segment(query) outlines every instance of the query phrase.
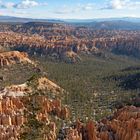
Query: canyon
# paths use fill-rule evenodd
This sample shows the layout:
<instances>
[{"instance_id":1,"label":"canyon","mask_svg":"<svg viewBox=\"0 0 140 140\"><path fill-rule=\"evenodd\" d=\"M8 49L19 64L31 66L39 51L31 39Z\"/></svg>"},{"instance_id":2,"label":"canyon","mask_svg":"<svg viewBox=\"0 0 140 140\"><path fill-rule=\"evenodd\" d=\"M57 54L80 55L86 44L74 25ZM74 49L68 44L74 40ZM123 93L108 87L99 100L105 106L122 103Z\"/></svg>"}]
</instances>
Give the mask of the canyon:
<instances>
[{"instance_id":1,"label":"canyon","mask_svg":"<svg viewBox=\"0 0 140 140\"><path fill-rule=\"evenodd\" d=\"M30 22L28 23L0 23L0 140L15 140L19 139L32 131L26 127L30 126L35 128L42 125L45 127L40 130L45 134L42 139L49 140L140 140L140 115L139 98L137 98L139 90L139 80L140 44L140 30L122 30L96 29L90 26L78 25L66 23L36 22ZM122 82L124 86L132 84L136 86L135 79L138 84L134 89L126 89L119 86ZM29 124L33 121L36 121L32 124ZM32 117L28 117L29 113ZM131 65L132 69L129 69Z\"/></svg>"},{"instance_id":2,"label":"canyon","mask_svg":"<svg viewBox=\"0 0 140 140\"><path fill-rule=\"evenodd\" d=\"M76 122L62 128L61 129L61 134L60 132L58 136L56 132L57 128L56 123L51 120L50 121L49 113L50 115L52 111L54 113L53 114L59 118L64 119L68 119L70 114L69 109L61 104L61 100L55 99L50 99L46 96L38 96L37 99L38 100L40 105L41 105L40 113L37 115L39 120L44 121L42 122L47 122L47 127L49 127L50 132L47 132L47 137L46 139L56 140L57 138L60 139L64 138L66 140L126 140L130 139L135 140L139 140L140 134L139 132L140 128L140 108L138 107L131 106L127 106L118 110L117 110L110 116L106 117L99 121L98 122L93 120L88 121L86 125L79 120L76 121ZM1 96L0 101L0 120L1 132L0 139L5 140L18 139L22 130L21 127L27 120L24 116L24 100L26 100L30 101L29 97L22 96L18 97L18 96L13 97L13 95L8 95L10 96ZM13 90L15 90L15 94L17 94L17 88ZM18 89L20 92L21 90ZM57 118L56 121L58 121Z\"/></svg>"},{"instance_id":3,"label":"canyon","mask_svg":"<svg viewBox=\"0 0 140 140\"><path fill-rule=\"evenodd\" d=\"M125 30L94 30L93 28L87 27L76 26L68 24L52 23L30 22L31 23L17 24L12 25L8 24L3 24L0 28L0 45L4 48L9 48L12 50L16 50L24 52L26 52L31 55L50 56L54 59L59 60L71 62L76 62L80 60L79 57L80 54L85 54L106 57L105 52L112 53L118 55L124 55L139 58L140 49L139 48L140 43L139 40L140 33L139 30L134 31L132 30L129 31ZM72 52L76 54L71 56ZM71 53L68 52L71 51Z\"/></svg>"}]
</instances>

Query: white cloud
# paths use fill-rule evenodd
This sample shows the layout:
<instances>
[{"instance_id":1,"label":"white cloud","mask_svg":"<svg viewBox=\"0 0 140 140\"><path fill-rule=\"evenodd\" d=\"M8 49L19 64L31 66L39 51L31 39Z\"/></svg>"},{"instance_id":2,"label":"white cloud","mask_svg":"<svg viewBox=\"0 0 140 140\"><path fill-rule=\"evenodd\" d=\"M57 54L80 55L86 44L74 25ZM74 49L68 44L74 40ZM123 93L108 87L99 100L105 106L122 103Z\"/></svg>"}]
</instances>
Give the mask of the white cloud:
<instances>
[{"instance_id":1,"label":"white cloud","mask_svg":"<svg viewBox=\"0 0 140 140\"><path fill-rule=\"evenodd\" d=\"M13 6L16 5L12 2L10 2L4 3L0 2L0 7L10 9L8 8L13 8Z\"/></svg>"},{"instance_id":2,"label":"white cloud","mask_svg":"<svg viewBox=\"0 0 140 140\"><path fill-rule=\"evenodd\" d=\"M94 8L94 4L90 3L88 3L84 5L82 4L75 5L75 7L70 7L65 5L61 7L55 9L57 9L58 10L54 10L53 13L58 14L70 14L78 12L87 11L93 10Z\"/></svg>"},{"instance_id":3,"label":"white cloud","mask_svg":"<svg viewBox=\"0 0 140 140\"><path fill-rule=\"evenodd\" d=\"M105 7L101 8L102 9L129 9L140 8L140 2L138 1L136 1L132 0L134 1L130 0L111 0L111 1L107 3Z\"/></svg>"},{"instance_id":4,"label":"white cloud","mask_svg":"<svg viewBox=\"0 0 140 140\"><path fill-rule=\"evenodd\" d=\"M49 5L45 2L46 3L40 3L35 0L22 0L22 1L18 3L10 2L5 2L1 0L0 1L0 7L3 8L9 9L10 8L21 9L25 9L39 6L46 6Z\"/></svg>"},{"instance_id":5,"label":"white cloud","mask_svg":"<svg viewBox=\"0 0 140 140\"><path fill-rule=\"evenodd\" d=\"M74 9L70 7L66 6L62 6L64 7L58 8L57 9L53 11L53 13L58 14L68 14L77 12L78 9Z\"/></svg>"},{"instance_id":6,"label":"white cloud","mask_svg":"<svg viewBox=\"0 0 140 140\"><path fill-rule=\"evenodd\" d=\"M34 7L39 5L39 3L33 0L23 0L22 2L14 5L14 7L20 9L24 9Z\"/></svg>"},{"instance_id":7,"label":"white cloud","mask_svg":"<svg viewBox=\"0 0 140 140\"><path fill-rule=\"evenodd\" d=\"M115 9L121 9L126 5L126 1L118 0L113 0L112 2L111 0L110 8Z\"/></svg>"},{"instance_id":8,"label":"white cloud","mask_svg":"<svg viewBox=\"0 0 140 140\"><path fill-rule=\"evenodd\" d=\"M89 10L93 10L95 6L94 5L93 3L88 3L84 5L79 5L79 8L82 10L88 11Z\"/></svg>"}]
</instances>

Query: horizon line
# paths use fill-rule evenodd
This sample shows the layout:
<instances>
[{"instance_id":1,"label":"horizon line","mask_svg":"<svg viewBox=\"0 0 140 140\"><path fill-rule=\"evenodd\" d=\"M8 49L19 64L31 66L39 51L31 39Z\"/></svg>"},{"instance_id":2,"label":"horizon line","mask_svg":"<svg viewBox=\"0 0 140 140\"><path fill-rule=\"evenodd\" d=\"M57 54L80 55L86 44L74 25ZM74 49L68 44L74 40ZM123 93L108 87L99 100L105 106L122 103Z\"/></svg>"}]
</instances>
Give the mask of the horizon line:
<instances>
[{"instance_id":1,"label":"horizon line","mask_svg":"<svg viewBox=\"0 0 140 140\"><path fill-rule=\"evenodd\" d=\"M49 19L53 20L57 19L55 20L88 20L101 19L113 19L117 18L115 19L120 18L140 18L140 17L130 16L114 17L104 17L96 18L98 17L90 18L54 18L56 17L52 18L54 17L50 18L52 17L42 18L38 18L28 17L16 16L4 15L0 15L0 17L10 17L19 18L32 19L36 19L45 20Z\"/></svg>"}]
</instances>

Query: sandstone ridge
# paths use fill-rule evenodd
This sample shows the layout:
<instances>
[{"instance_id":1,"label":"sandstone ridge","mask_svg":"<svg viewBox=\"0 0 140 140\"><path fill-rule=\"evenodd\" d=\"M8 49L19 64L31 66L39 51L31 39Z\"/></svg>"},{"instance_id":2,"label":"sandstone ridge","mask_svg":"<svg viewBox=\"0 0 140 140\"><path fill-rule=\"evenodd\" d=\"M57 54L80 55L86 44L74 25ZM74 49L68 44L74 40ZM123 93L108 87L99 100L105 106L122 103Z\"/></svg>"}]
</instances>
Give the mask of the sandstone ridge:
<instances>
[{"instance_id":1,"label":"sandstone ridge","mask_svg":"<svg viewBox=\"0 0 140 140\"><path fill-rule=\"evenodd\" d=\"M24 96L28 95L27 96L29 95L27 94L32 92L32 87L27 84L27 81L26 83L18 85L13 85L5 87L4 89L0 91L0 95L5 96L11 96L13 97ZM38 79L36 85L38 90L44 91L48 92L52 94L52 96L54 95L58 95L62 93L64 93L65 90L53 82L47 78L46 77L42 77Z\"/></svg>"}]
</instances>

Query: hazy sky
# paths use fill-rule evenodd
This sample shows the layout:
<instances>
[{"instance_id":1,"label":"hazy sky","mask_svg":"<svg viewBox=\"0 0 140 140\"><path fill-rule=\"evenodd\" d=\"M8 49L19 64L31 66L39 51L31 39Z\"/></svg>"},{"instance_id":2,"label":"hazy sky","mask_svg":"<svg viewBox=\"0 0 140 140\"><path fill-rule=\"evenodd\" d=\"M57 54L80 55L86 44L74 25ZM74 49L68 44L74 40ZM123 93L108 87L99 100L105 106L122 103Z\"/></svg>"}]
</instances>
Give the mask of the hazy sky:
<instances>
[{"instance_id":1,"label":"hazy sky","mask_svg":"<svg viewBox=\"0 0 140 140\"><path fill-rule=\"evenodd\" d=\"M4 15L15 16L23 17L42 18L56 18L75 19L87 19L100 18L119 17L140 17L140 0L0 0L0 15Z\"/></svg>"}]
</instances>

